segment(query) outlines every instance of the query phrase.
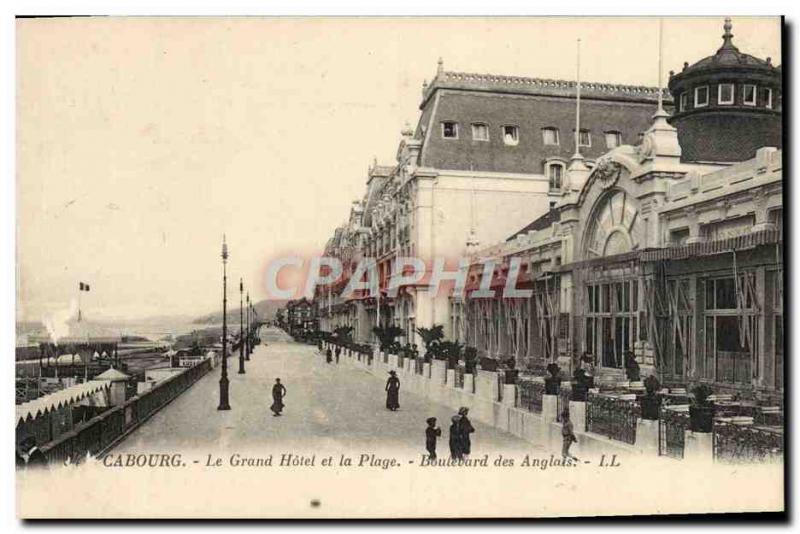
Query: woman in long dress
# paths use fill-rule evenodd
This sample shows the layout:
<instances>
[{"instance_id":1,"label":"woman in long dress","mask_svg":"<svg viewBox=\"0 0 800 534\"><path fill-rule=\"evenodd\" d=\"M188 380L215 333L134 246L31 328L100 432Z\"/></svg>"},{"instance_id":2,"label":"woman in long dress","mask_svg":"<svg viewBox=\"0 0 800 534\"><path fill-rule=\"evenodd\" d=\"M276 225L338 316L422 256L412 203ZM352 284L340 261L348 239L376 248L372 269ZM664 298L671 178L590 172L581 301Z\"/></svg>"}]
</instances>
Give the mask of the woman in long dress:
<instances>
[{"instance_id":1,"label":"woman in long dress","mask_svg":"<svg viewBox=\"0 0 800 534\"><path fill-rule=\"evenodd\" d=\"M469 410L465 407L461 407L458 412L460 417L459 428L461 437L460 441L462 457L468 457L471 452L471 439L470 434L474 432L475 430L467 416Z\"/></svg>"},{"instance_id":2,"label":"woman in long dress","mask_svg":"<svg viewBox=\"0 0 800 534\"><path fill-rule=\"evenodd\" d=\"M276 378L276 382L273 386L272 390L273 402L272 406L270 408L274 416L281 416L281 413L284 407L283 398L286 394L286 389L280 381L280 378Z\"/></svg>"},{"instance_id":3,"label":"woman in long dress","mask_svg":"<svg viewBox=\"0 0 800 534\"><path fill-rule=\"evenodd\" d=\"M396 375L396 371L389 371L390 376L386 383L385 390L387 392L386 405L387 409L395 411L399 408L399 394L400 382Z\"/></svg>"}]
</instances>

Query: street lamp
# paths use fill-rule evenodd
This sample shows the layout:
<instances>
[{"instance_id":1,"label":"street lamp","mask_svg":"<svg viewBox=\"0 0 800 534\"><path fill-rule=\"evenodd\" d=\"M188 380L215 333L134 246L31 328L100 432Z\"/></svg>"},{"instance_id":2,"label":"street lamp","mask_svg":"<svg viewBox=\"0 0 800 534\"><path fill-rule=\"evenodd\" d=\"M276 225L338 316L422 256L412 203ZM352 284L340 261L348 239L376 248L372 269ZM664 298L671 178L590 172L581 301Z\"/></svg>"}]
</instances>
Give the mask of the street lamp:
<instances>
[{"instance_id":1,"label":"street lamp","mask_svg":"<svg viewBox=\"0 0 800 534\"><path fill-rule=\"evenodd\" d=\"M228 250L224 234L223 236L222 253L221 255L223 263L223 322L222 339L223 351L221 377L219 382L220 390L218 410L230 410L229 397L229 382L227 374L227 274L226 267L228 256Z\"/></svg>"},{"instance_id":2,"label":"street lamp","mask_svg":"<svg viewBox=\"0 0 800 534\"><path fill-rule=\"evenodd\" d=\"M247 298L247 323L248 327L247 332L247 344L246 359L249 360L250 358L250 354L252 349L251 344L251 307L249 295L249 291L248 290L246 300Z\"/></svg>"},{"instance_id":3,"label":"street lamp","mask_svg":"<svg viewBox=\"0 0 800 534\"><path fill-rule=\"evenodd\" d=\"M240 325L239 348L239 367L238 374L245 374L244 341L244 330L243 307L243 283L240 277Z\"/></svg>"}]
</instances>

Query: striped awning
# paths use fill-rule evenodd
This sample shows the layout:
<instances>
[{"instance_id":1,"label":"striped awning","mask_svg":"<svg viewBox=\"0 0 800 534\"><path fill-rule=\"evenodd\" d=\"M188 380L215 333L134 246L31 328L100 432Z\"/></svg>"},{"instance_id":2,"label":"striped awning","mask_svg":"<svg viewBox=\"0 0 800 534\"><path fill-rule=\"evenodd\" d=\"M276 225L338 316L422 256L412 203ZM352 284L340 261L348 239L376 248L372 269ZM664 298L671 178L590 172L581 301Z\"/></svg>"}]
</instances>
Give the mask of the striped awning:
<instances>
[{"instance_id":1,"label":"striped awning","mask_svg":"<svg viewBox=\"0 0 800 534\"><path fill-rule=\"evenodd\" d=\"M652 250L642 251L640 260L646 262L665 260L678 260L701 256L705 256L734 251L739 251L754 248L761 245L780 243L782 239L781 232L777 230L764 230L724 239L706 242L689 244Z\"/></svg>"}]
</instances>

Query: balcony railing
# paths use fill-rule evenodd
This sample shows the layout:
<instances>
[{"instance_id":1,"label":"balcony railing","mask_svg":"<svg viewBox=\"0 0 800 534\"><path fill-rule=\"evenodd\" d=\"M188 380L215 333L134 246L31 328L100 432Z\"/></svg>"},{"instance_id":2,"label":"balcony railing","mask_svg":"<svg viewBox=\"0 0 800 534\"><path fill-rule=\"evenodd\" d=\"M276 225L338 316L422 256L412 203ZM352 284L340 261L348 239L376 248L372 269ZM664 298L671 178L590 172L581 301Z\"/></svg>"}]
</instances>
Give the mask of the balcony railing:
<instances>
[{"instance_id":1,"label":"balcony railing","mask_svg":"<svg viewBox=\"0 0 800 534\"><path fill-rule=\"evenodd\" d=\"M635 445L637 420L639 415L639 407L637 401L606 395L589 393L587 397L587 405L586 422L588 431L602 435L614 440Z\"/></svg>"}]
</instances>

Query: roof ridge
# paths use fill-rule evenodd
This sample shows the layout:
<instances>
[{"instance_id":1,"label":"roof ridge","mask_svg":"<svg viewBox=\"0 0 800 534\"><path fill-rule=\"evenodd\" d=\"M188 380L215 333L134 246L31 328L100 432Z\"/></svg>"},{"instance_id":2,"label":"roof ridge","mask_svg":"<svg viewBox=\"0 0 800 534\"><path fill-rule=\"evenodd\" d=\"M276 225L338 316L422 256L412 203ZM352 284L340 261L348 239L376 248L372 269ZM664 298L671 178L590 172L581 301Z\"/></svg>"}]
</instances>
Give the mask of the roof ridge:
<instances>
[{"instance_id":1,"label":"roof ridge","mask_svg":"<svg viewBox=\"0 0 800 534\"><path fill-rule=\"evenodd\" d=\"M570 88L577 86L576 80L503 75L487 73L477 73L453 71L443 71L436 76L429 86L433 85L439 78L468 81L484 81L514 83L533 85L537 85L545 87ZM657 94L659 88L652 86L621 84L609 82L581 81L581 88L604 89L619 91L633 90L637 92L644 92ZM663 92L667 88L662 88Z\"/></svg>"}]
</instances>

